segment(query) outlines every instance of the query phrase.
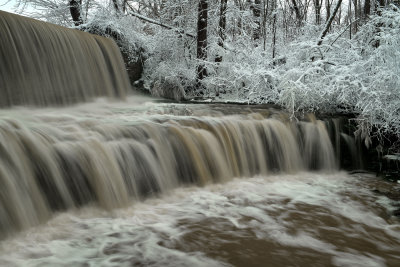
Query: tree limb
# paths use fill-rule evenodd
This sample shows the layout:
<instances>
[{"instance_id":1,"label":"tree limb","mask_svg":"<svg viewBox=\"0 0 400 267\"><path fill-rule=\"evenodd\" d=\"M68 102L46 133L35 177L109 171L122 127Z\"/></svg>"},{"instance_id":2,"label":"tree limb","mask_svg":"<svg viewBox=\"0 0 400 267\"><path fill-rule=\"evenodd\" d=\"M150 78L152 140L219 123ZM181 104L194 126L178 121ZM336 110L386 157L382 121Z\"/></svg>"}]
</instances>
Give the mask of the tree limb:
<instances>
[{"instance_id":1,"label":"tree limb","mask_svg":"<svg viewBox=\"0 0 400 267\"><path fill-rule=\"evenodd\" d=\"M328 32L331 25L342 2L342 0L339 0L332 14L327 22L323 31L321 34L321 35L317 44L319 46L321 45L324 38Z\"/></svg>"},{"instance_id":2,"label":"tree limb","mask_svg":"<svg viewBox=\"0 0 400 267\"><path fill-rule=\"evenodd\" d=\"M348 24L344 30L340 33L330 45L331 46L343 35L352 24L360 20L361 19L358 19ZM325 53L329 51L330 49L330 47L328 47L326 51L325 52Z\"/></svg>"},{"instance_id":3,"label":"tree limb","mask_svg":"<svg viewBox=\"0 0 400 267\"><path fill-rule=\"evenodd\" d=\"M137 13L136 12L132 6L127 3L128 6L131 11L131 12L127 13L140 19L149 23L157 25L170 30L174 30L176 32L180 34L183 34L189 37L193 38L197 38L197 37L189 33L187 33L183 30L179 29L176 28L162 23L146 17Z\"/></svg>"}]
</instances>

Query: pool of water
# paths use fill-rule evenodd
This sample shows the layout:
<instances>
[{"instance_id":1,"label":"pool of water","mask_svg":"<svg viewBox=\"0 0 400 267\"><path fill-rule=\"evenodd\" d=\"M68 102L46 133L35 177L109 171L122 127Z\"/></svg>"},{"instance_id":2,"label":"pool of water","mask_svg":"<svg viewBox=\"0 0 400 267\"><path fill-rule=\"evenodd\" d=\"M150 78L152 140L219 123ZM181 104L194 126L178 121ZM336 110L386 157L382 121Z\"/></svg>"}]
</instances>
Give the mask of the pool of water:
<instances>
[{"instance_id":1,"label":"pool of water","mask_svg":"<svg viewBox=\"0 0 400 267\"><path fill-rule=\"evenodd\" d=\"M400 262L400 220L390 215L396 203L383 196L377 195L372 190L394 186L371 175L350 175L344 172L326 173L305 173L238 178L225 183L207 185L203 187L183 187L175 189L159 197L150 198L142 202L133 202L126 208L109 211L92 206L60 213L46 223L15 235L0 242L0 265L5 266L397 266Z\"/></svg>"}]
</instances>

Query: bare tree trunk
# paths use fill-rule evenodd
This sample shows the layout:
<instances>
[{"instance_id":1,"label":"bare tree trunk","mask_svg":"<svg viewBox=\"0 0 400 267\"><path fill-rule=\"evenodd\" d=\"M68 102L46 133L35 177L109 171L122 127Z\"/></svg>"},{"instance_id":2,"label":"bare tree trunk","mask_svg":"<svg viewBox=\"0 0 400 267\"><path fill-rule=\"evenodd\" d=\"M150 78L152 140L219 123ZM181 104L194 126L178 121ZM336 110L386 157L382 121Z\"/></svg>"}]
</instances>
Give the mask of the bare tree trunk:
<instances>
[{"instance_id":1,"label":"bare tree trunk","mask_svg":"<svg viewBox=\"0 0 400 267\"><path fill-rule=\"evenodd\" d=\"M224 47L224 43L226 36L225 32L226 30L226 14L227 4L227 0L221 0L220 6L219 23L219 29L218 31L219 35L218 44L220 47ZM222 56L217 55L215 59L215 62L221 62L222 60Z\"/></svg>"},{"instance_id":2,"label":"bare tree trunk","mask_svg":"<svg viewBox=\"0 0 400 267\"><path fill-rule=\"evenodd\" d=\"M376 7L379 8L383 8L385 5L385 0L376 0ZM378 15L381 15L381 11L379 10L377 11Z\"/></svg>"},{"instance_id":3,"label":"bare tree trunk","mask_svg":"<svg viewBox=\"0 0 400 267\"><path fill-rule=\"evenodd\" d=\"M371 10L371 0L365 0L364 5L364 18L368 18L369 14L370 16Z\"/></svg>"},{"instance_id":4,"label":"bare tree trunk","mask_svg":"<svg viewBox=\"0 0 400 267\"><path fill-rule=\"evenodd\" d=\"M266 31L268 14L269 4L269 0L263 0L263 13L262 26L263 44L263 50L265 51L266 49L267 35Z\"/></svg>"},{"instance_id":5,"label":"bare tree trunk","mask_svg":"<svg viewBox=\"0 0 400 267\"><path fill-rule=\"evenodd\" d=\"M125 13L126 12L127 0L123 0L122 9L123 13Z\"/></svg>"},{"instance_id":6,"label":"bare tree trunk","mask_svg":"<svg viewBox=\"0 0 400 267\"><path fill-rule=\"evenodd\" d=\"M358 18L358 2L357 0L353 0L354 10L354 20L356 21ZM354 31L356 34L358 30L357 23L354 23Z\"/></svg>"},{"instance_id":7,"label":"bare tree trunk","mask_svg":"<svg viewBox=\"0 0 400 267\"><path fill-rule=\"evenodd\" d=\"M377 5L378 10L377 13L380 17L382 14L382 13L380 9L381 8L385 7L385 0L379 0L377 3L378 7ZM373 45L376 49L377 48L380 46L380 40L378 39L376 39ZM376 35L380 32L380 28L382 25L382 23L378 23L376 26Z\"/></svg>"},{"instance_id":8,"label":"bare tree trunk","mask_svg":"<svg viewBox=\"0 0 400 267\"><path fill-rule=\"evenodd\" d=\"M90 0L87 0L86 2L85 17L84 21L87 22L88 10L89 10Z\"/></svg>"},{"instance_id":9,"label":"bare tree trunk","mask_svg":"<svg viewBox=\"0 0 400 267\"><path fill-rule=\"evenodd\" d=\"M272 49L272 58L274 59L276 55L276 27L277 13L276 2L274 3L273 20L273 32Z\"/></svg>"},{"instance_id":10,"label":"bare tree trunk","mask_svg":"<svg viewBox=\"0 0 400 267\"><path fill-rule=\"evenodd\" d=\"M70 0L69 3L70 13L74 22L75 26L78 26L82 24L83 23L81 15L81 8L82 0Z\"/></svg>"},{"instance_id":11,"label":"bare tree trunk","mask_svg":"<svg viewBox=\"0 0 400 267\"><path fill-rule=\"evenodd\" d=\"M321 8L322 0L314 0L314 7L316 23L317 24L319 25L321 21Z\"/></svg>"},{"instance_id":12,"label":"bare tree trunk","mask_svg":"<svg viewBox=\"0 0 400 267\"><path fill-rule=\"evenodd\" d=\"M323 31L320 37L320 39L317 44L318 46L321 45L324 38L328 32L329 29L340 6L342 2L342 0L339 0L334 10L333 9L333 13L327 22Z\"/></svg>"},{"instance_id":13,"label":"bare tree trunk","mask_svg":"<svg viewBox=\"0 0 400 267\"><path fill-rule=\"evenodd\" d=\"M119 12L119 8L117 0L112 0L114 8L115 8L116 12Z\"/></svg>"},{"instance_id":14,"label":"bare tree trunk","mask_svg":"<svg viewBox=\"0 0 400 267\"><path fill-rule=\"evenodd\" d=\"M208 9L208 0L199 0L198 12L197 35L197 58L199 61L197 68L197 87L200 88L200 81L206 77L207 75L206 69L204 65L203 61L207 59L207 31Z\"/></svg>"},{"instance_id":15,"label":"bare tree trunk","mask_svg":"<svg viewBox=\"0 0 400 267\"><path fill-rule=\"evenodd\" d=\"M261 11L261 0L255 0L253 5L251 7L254 17L254 21L256 25L256 27L253 32L253 38L254 40L258 40L260 37L261 29L260 25Z\"/></svg>"},{"instance_id":16,"label":"bare tree trunk","mask_svg":"<svg viewBox=\"0 0 400 267\"><path fill-rule=\"evenodd\" d=\"M287 10L286 5L280 1L280 5L283 6L282 11L282 28L283 28L285 33L284 35L287 40L288 36L288 30L287 13L288 13Z\"/></svg>"},{"instance_id":17,"label":"bare tree trunk","mask_svg":"<svg viewBox=\"0 0 400 267\"><path fill-rule=\"evenodd\" d=\"M352 20L352 12L351 5L351 1L349 1L349 8L348 15L350 28L349 29L349 38L351 41L352 37L352 26L351 28Z\"/></svg>"},{"instance_id":18,"label":"bare tree trunk","mask_svg":"<svg viewBox=\"0 0 400 267\"><path fill-rule=\"evenodd\" d=\"M327 22L330 17L331 13L331 7L332 1L328 0L325 0L326 8L326 20Z\"/></svg>"},{"instance_id":19,"label":"bare tree trunk","mask_svg":"<svg viewBox=\"0 0 400 267\"><path fill-rule=\"evenodd\" d=\"M339 12L337 16L336 17L337 24L340 25L341 24L342 12L342 6L340 6L339 11L337 12Z\"/></svg>"},{"instance_id":20,"label":"bare tree trunk","mask_svg":"<svg viewBox=\"0 0 400 267\"><path fill-rule=\"evenodd\" d=\"M297 4L297 1L295 0L291 0L293 7L293 8L295 12L297 23L299 27L301 24L301 19L302 19L300 10Z\"/></svg>"},{"instance_id":21,"label":"bare tree trunk","mask_svg":"<svg viewBox=\"0 0 400 267\"><path fill-rule=\"evenodd\" d=\"M242 29L242 20L240 15L237 20L238 33L240 36ZM244 10L244 6L242 2L239 0L234 0L235 5L239 8L240 12Z\"/></svg>"},{"instance_id":22,"label":"bare tree trunk","mask_svg":"<svg viewBox=\"0 0 400 267\"><path fill-rule=\"evenodd\" d=\"M309 7L312 0L305 0L304 6L303 9L303 16L304 22L307 22L308 14Z\"/></svg>"}]
</instances>

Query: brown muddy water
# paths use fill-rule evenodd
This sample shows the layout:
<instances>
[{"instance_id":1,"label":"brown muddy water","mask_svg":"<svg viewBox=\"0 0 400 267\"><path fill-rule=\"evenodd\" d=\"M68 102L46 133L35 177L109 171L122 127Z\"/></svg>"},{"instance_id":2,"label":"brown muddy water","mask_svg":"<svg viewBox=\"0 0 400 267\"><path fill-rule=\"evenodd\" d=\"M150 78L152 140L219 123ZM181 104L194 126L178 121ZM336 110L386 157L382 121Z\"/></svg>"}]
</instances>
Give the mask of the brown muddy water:
<instances>
[{"instance_id":1,"label":"brown muddy water","mask_svg":"<svg viewBox=\"0 0 400 267\"><path fill-rule=\"evenodd\" d=\"M290 120L290 115L272 108L225 105L155 103L147 98L133 97L122 103L108 103L103 101L66 108L50 109L15 108L0 110L0 266L400 266L400 221L391 214L399 203L373 192L400 189L397 184L388 183L368 173L350 174L339 169L338 155L341 145L337 142L345 135L347 145L351 136L339 131L338 123L326 123L311 116L305 121Z\"/></svg>"}]
</instances>

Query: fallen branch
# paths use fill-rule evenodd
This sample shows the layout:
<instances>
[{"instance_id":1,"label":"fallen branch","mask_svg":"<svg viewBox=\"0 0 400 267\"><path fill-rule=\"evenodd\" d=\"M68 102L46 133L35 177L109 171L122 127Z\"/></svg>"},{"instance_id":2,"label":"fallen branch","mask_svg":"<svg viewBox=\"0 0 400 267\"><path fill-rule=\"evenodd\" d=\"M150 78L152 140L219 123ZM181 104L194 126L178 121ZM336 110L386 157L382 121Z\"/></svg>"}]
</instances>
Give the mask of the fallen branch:
<instances>
[{"instance_id":1,"label":"fallen branch","mask_svg":"<svg viewBox=\"0 0 400 267\"><path fill-rule=\"evenodd\" d=\"M327 22L325 27L322 33L317 44L319 46L321 45L324 38L328 32L331 25L342 2L342 0L339 0L332 14Z\"/></svg>"},{"instance_id":2,"label":"fallen branch","mask_svg":"<svg viewBox=\"0 0 400 267\"><path fill-rule=\"evenodd\" d=\"M167 29L172 30L180 34L183 34L189 37L193 38L197 38L197 37L189 33L184 32L184 30L178 29L176 28L162 23L146 17L137 13L131 5L127 4L131 11L128 14L136 17L140 19L149 23L154 24Z\"/></svg>"},{"instance_id":3,"label":"fallen branch","mask_svg":"<svg viewBox=\"0 0 400 267\"><path fill-rule=\"evenodd\" d=\"M360 20L361 19L358 19L348 24L345 29L341 32L329 46L325 52L325 53L328 52L333 45L347 30L352 24Z\"/></svg>"}]
</instances>

